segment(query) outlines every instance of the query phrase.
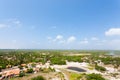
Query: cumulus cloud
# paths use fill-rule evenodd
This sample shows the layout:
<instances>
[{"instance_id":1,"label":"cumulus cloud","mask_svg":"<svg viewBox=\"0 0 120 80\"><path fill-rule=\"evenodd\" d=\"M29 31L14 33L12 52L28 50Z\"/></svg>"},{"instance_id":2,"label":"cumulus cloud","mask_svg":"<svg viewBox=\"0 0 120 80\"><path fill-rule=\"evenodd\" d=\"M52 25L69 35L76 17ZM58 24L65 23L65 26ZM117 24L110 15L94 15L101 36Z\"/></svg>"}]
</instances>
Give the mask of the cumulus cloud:
<instances>
[{"instance_id":1,"label":"cumulus cloud","mask_svg":"<svg viewBox=\"0 0 120 80\"><path fill-rule=\"evenodd\" d=\"M55 41L60 41L64 38L63 37L62 35L57 35L55 39L52 40Z\"/></svg>"},{"instance_id":2,"label":"cumulus cloud","mask_svg":"<svg viewBox=\"0 0 120 80\"><path fill-rule=\"evenodd\" d=\"M105 32L105 35L108 36L120 36L120 28L110 28L109 30Z\"/></svg>"},{"instance_id":3,"label":"cumulus cloud","mask_svg":"<svg viewBox=\"0 0 120 80\"><path fill-rule=\"evenodd\" d=\"M63 37L62 35L57 35L56 38L56 40L60 40L64 38Z\"/></svg>"},{"instance_id":4,"label":"cumulus cloud","mask_svg":"<svg viewBox=\"0 0 120 80\"><path fill-rule=\"evenodd\" d=\"M46 38L50 41L48 42L50 42L63 43L61 44L66 43L71 43L75 41L76 39L76 37L75 36L71 36L66 39L62 37L64 36L60 35L57 35L55 38L49 37Z\"/></svg>"},{"instance_id":5,"label":"cumulus cloud","mask_svg":"<svg viewBox=\"0 0 120 80\"><path fill-rule=\"evenodd\" d=\"M67 43L71 43L75 41L76 39L76 37L74 36L72 36L67 39Z\"/></svg>"},{"instance_id":6,"label":"cumulus cloud","mask_svg":"<svg viewBox=\"0 0 120 80\"><path fill-rule=\"evenodd\" d=\"M120 42L120 39L100 39L96 37L93 37L89 39L87 38L85 38L79 41L77 39L75 36L69 36L68 38L64 38L64 36L62 35L57 35L57 36L53 38L54 37L47 37L47 38L50 42L51 44L49 45L53 46L51 45L55 46L63 48L63 47L66 48L70 48L74 49L72 48L79 49L111 49L116 50L120 49L120 44L119 46Z\"/></svg>"},{"instance_id":7,"label":"cumulus cloud","mask_svg":"<svg viewBox=\"0 0 120 80\"><path fill-rule=\"evenodd\" d=\"M18 20L16 19L10 19L3 22L0 22L0 26L1 30L3 28L10 28L15 27L19 27L23 24Z\"/></svg>"},{"instance_id":8,"label":"cumulus cloud","mask_svg":"<svg viewBox=\"0 0 120 80\"><path fill-rule=\"evenodd\" d=\"M49 42L60 43L64 43L66 41L64 40L62 35L58 35L54 38L50 37L47 37L47 38Z\"/></svg>"}]
</instances>

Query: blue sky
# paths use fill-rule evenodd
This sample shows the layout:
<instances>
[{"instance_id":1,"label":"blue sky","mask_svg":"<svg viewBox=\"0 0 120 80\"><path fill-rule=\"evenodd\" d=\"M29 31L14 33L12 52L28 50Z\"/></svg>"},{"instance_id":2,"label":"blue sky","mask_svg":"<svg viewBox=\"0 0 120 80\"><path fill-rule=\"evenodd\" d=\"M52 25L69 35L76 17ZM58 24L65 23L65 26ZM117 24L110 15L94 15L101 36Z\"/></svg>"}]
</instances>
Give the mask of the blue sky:
<instances>
[{"instance_id":1,"label":"blue sky","mask_svg":"<svg viewBox=\"0 0 120 80\"><path fill-rule=\"evenodd\" d=\"M100 49L105 50L109 49L116 50L120 50L120 0L11 0L0 0L0 49Z\"/></svg>"}]
</instances>

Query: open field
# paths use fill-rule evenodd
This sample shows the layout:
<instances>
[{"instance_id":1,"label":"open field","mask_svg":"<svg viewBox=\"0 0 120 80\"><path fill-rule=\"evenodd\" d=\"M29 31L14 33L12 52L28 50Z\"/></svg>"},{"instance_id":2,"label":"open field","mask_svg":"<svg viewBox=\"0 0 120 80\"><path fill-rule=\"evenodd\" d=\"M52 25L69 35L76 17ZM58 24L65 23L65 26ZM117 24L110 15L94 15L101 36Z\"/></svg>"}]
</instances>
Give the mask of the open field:
<instances>
[{"instance_id":1,"label":"open field","mask_svg":"<svg viewBox=\"0 0 120 80\"><path fill-rule=\"evenodd\" d=\"M44 73L39 72L39 73L34 74L30 74L24 77L13 78L9 80L31 80L31 78L33 78L37 76L44 76L46 80L58 79L56 78L63 80L65 79L62 78L62 74L54 72Z\"/></svg>"}]
</instances>

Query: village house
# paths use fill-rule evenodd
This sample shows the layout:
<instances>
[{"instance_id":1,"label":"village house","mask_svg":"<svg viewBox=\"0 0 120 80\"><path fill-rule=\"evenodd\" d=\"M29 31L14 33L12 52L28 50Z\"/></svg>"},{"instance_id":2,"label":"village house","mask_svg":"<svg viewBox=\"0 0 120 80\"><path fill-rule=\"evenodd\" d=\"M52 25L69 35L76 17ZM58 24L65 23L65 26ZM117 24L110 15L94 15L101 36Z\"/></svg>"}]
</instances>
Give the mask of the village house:
<instances>
[{"instance_id":1,"label":"village house","mask_svg":"<svg viewBox=\"0 0 120 80\"><path fill-rule=\"evenodd\" d=\"M20 69L18 68L12 69L14 68L2 71L1 75L2 73L2 79L6 78L10 78L16 76L18 76L20 72Z\"/></svg>"}]
</instances>

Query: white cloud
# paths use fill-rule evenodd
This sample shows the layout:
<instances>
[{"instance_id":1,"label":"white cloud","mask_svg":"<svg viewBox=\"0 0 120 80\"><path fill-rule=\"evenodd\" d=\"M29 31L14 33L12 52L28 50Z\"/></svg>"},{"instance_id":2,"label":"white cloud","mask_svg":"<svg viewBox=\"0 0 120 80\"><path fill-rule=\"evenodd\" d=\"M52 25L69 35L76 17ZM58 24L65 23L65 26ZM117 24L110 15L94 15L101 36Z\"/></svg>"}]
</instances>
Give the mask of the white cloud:
<instances>
[{"instance_id":1,"label":"white cloud","mask_svg":"<svg viewBox=\"0 0 120 80\"><path fill-rule=\"evenodd\" d=\"M9 27L7 24L0 24L0 28L4 28Z\"/></svg>"},{"instance_id":2,"label":"white cloud","mask_svg":"<svg viewBox=\"0 0 120 80\"><path fill-rule=\"evenodd\" d=\"M68 37L70 38L64 39L62 35L57 35L55 38L49 37L46 38L50 41L48 42L50 42L63 43L61 44L66 43L71 43L75 41L77 39L75 38L77 37L73 36Z\"/></svg>"},{"instance_id":3,"label":"white cloud","mask_svg":"<svg viewBox=\"0 0 120 80\"><path fill-rule=\"evenodd\" d=\"M7 23L12 27L20 27L22 25L21 21L20 21L16 19L12 19Z\"/></svg>"},{"instance_id":4,"label":"white cloud","mask_svg":"<svg viewBox=\"0 0 120 80\"><path fill-rule=\"evenodd\" d=\"M63 37L62 35L57 35L55 39L52 40L55 41L60 41L64 38Z\"/></svg>"},{"instance_id":5,"label":"white cloud","mask_svg":"<svg viewBox=\"0 0 120 80\"><path fill-rule=\"evenodd\" d=\"M96 37L92 37L91 40L95 41L100 40Z\"/></svg>"},{"instance_id":6,"label":"white cloud","mask_svg":"<svg viewBox=\"0 0 120 80\"><path fill-rule=\"evenodd\" d=\"M13 24L20 25L22 23L18 20L12 20Z\"/></svg>"},{"instance_id":7,"label":"white cloud","mask_svg":"<svg viewBox=\"0 0 120 80\"><path fill-rule=\"evenodd\" d=\"M109 30L105 32L105 35L108 36L120 36L120 28L110 28Z\"/></svg>"},{"instance_id":8,"label":"white cloud","mask_svg":"<svg viewBox=\"0 0 120 80\"><path fill-rule=\"evenodd\" d=\"M75 40L78 39L74 36L71 36L67 38L63 38L65 37L62 35L57 35L57 36L53 38L54 37L47 37L48 41L50 42L49 45L50 47L54 47L56 49L57 48L61 48L68 49L66 48L77 49L104 49L102 50L107 49L105 50L110 49L120 49L120 44L119 46L120 42L120 39L113 39L111 40L107 39L103 39L103 40L96 38L98 37L93 37L89 39L86 38L80 41ZM98 41L93 41L96 40Z\"/></svg>"},{"instance_id":9,"label":"white cloud","mask_svg":"<svg viewBox=\"0 0 120 80\"><path fill-rule=\"evenodd\" d=\"M60 40L64 38L63 37L62 35L57 35L56 38L56 40Z\"/></svg>"},{"instance_id":10,"label":"white cloud","mask_svg":"<svg viewBox=\"0 0 120 80\"><path fill-rule=\"evenodd\" d=\"M58 35L54 38L51 37L47 37L48 41L51 42L64 43L66 41L64 40L62 35Z\"/></svg>"},{"instance_id":11,"label":"white cloud","mask_svg":"<svg viewBox=\"0 0 120 80\"><path fill-rule=\"evenodd\" d=\"M16 27L20 27L22 24L19 20L15 19L10 19L3 22L0 22L0 28L11 28Z\"/></svg>"},{"instance_id":12,"label":"white cloud","mask_svg":"<svg viewBox=\"0 0 120 80\"><path fill-rule=\"evenodd\" d=\"M76 39L76 37L74 36L72 36L67 39L67 43L71 43L75 41Z\"/></svg>"}]
</instances>

